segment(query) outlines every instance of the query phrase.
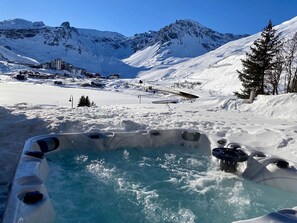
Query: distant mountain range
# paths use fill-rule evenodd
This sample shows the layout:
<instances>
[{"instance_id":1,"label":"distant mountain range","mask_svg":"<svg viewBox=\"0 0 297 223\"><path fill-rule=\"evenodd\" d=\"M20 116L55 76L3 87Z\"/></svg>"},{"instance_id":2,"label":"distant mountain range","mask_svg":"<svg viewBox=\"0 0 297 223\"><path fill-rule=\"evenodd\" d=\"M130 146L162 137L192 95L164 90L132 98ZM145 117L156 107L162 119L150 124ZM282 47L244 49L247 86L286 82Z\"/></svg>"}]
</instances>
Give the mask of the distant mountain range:
<instances>
[{"instance_id":1,"label":"distant mountain range","mask_svg":"<svg viewBox=\"0 0 297 223\"><path fill-rule=\"evenodd\" d=\"M97 72L106 75L112 73L119 73L123 76L130 77L137 75L139 71L148 69L158 65L170 64L174 61L181 61L187 58L193 58L202 55L223 45L228 42L244 37L243 35L223 34L210 29L192 20L179 20L157 31L152 31L136 34L131 37L127 37L118 33L78 28L72 27L69 22L64 22L58 27L51 27L47 26L42 22L32 22L20 19L0 21L0 60L3 60L37 64L47 62L59 58L78 67L84 68L91 72Z\"/></svg>"},{"instance_id":2,"label":"distant mountain range","mask_svg":"<svg viewBox=\"0 0 297 223\"><path fill-rule=\"evenodd\" d=\"M18 19L0 22L0 73L11 73L27 67L7 61L35 64L46 62L58 58L79 67L106 75L118 73L123 77L138 78L146 82L156 82L161 81L170 86L183 82L190 83L191 88L194 92L199 89L211 92L212 94L231 95L242 87L237 71L242 69L241 59L244 59L246 54L255 40L260 37L261 32L246 37L229 34L221 34L205 27L196 22L189 20L179 20L157 31L151 31L135 35L131 37L126 37L118 33L74 28L67 22L62 23L60 27L47 27L41 22L30 22ZM283 40L290 38L297 32L297 17L274 27ZM267 25L264 21L263 28Z\"/></svg>"}]
</instances>

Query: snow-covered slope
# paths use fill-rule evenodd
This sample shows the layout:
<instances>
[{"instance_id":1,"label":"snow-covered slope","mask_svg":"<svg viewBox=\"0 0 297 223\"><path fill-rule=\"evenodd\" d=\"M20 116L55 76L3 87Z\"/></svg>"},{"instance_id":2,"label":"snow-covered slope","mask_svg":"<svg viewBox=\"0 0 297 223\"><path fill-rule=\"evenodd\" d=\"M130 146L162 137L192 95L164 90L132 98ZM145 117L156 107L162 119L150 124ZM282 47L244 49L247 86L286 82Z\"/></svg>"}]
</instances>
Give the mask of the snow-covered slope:
<instances>
[{"instance_id":1,"label":"snow-covered slope","mask_svg":"<svg viewBox=\"0 0 297 223\"><path fill-rule=\"evenodd\" d=\"M203 84L193 89L201 97L192 103L162 104L150 104L152 100L167 99L168 94L152 93L142 91L124 84L124 80L115 80L103 90L55 86L52 79L48 81L20 82L14 80L8 75L0 75L0 139L0 182L2 186L0 192L0 219L3 214L11 181L24 141L30 137L42 134L68 132L124 131L177 128L186 129L193 129L206 134L209 138L212 148L216 147L216 140L224 138L229 142L235 142L240 144L245 148L258 150L290 160L296 161L297 133L297 99L296 94L287 94L275 96L258 96L253 104L246 104L241 100L230 97L218 97L204 91L209 89L210 93L216 90L227 95L241 86L237 78L236 70L241 68L240 58L244 57L244 53L259 35L260 34L229 43L211 52L199 57L190 59L171 58L155 67L140 67L147 60L155 58L151 53L157 52L162 42L146 46L146 53L141 53L142 57L135 57L134 61L138 66L130 68L138 71L140 77L149 80L163 80L155 83L165 88L168 83L185 81L199 81ZM74 96L75 106L81 95L88 95L95 100L97 106L87 108L81 107L72 109L69 100L69 96ZM283 37L290 37L297 29L297 17L276 27ZM6 47L0 49L2 57L9 57L15 60L19 57ZM194 193L198 187L203 188L207 187L199 181L189 181ZM10 70L11 63L3 62L0 60L0 70ZM249 210L250 200L245 202L244 209ZM83 30L82 32L93 33L97 37L96 31ZM138 102L141 94L143 103ZM236 190L234 195L236 199L238 190ZM151 60L151 64L159 62ZM110 34L114 39L117 35ZM245 211L241 215L245 218ZM239 190L244 191L244 186ZM57 32L62 29L56 28ZM205 181L207 185L210 181ZM218 174L221 179L221 173Z\"/></svg>"},{"instance_id":2,"label":"snow-covered slope","mask_svg":"<svg viewBox=\"0 0 297 223\"><path fill-rule=\"evenodd\" d=\"M14 19L12 20L5 20L0 22L0 29L32 29L41 28L45 26L46 25L42 22L32 22L22 19Z\"/></svg>"},{"instance_id":3,"label":"snow-covered slope","mask_svg":"<svg viewBox=\"0 0 297 223\"><path fill-rule=\"evenodd\" d=\"M108 72L108 65L114 61L114 58L123 58L131 54L132 50L129 47L122 43L125 37L117 33L107 32L102 32L94 30L78 29L71 27L67 22L58 27L44 27L36 29L0 29L0 44L9 47L10 49L18 54L33 58L37 60L41 63L50 61L57 58L60 58L78 67L86 68L90 71L104 72ZM122 64L119 61L118 64Z\"/></svg>"},{"instance_id":4,"label":"snow-covered slope","mask_svg":"<svg viewBox=\"0 0 297 223\"><path fill-rule=\"evenodd\" d=\"M2 60L13 61L17 63L28 64L39 64L38 61L35 60L24 56L18 55L17 54L6 47L0 46L0 60Z\"/></svg>"},{"instance_id":5,"label":"snow-covered slope","mask_svg":"<svg viewBox=\"0 0 297 223\"><path fill-rule=\"evenodd\" d=\"M212 51L195 58L189 59L180 63L175 64L171 61L172 66L166 66L162 64L149 70L140 72L138 77L145 80L161 80L176 82L185 80L199 82L203 83L198 87L208 91L215 91L222 94L233 94L234 91L238 91L241 87L241 83L238 79L238 75L237 71L242 69L241 59L245 58L245 52L249 51L251 46L256 39L260 37L260 33L237 40L229 42L226 44ZM289 21L283 23L275 27L281 38L285 39L292 37L297 30L297 16ZM144 64L142 62L131 57L135 61L139 64ZM148 53L144 53L145 56Z\"/></svg>"},{"instance_id":6,"label":"snow-covered slope","mask_svg":"<svg viewBox=\"0 0 297 223\"><path fill-rule=\"evenodd\" d=\"M157 49L151 54L150 61L163 61L172 57L176 58L191 57L197 56L214 49L231 40L237 39L241 37L229 34L221 34L205 27L193 21L187 20L179 20L165 27L158 32L150 31L146 33L137 34L132 37L126 37L118 33L112 32L105 32L94 30L82 29L71 27L69 22L62 23L60 27L50 27L46 26L41 22L30 22L19 18L14 20L7 20L0 23L0 46L5 46L17 54L33 58L41 63L60 58L78 67L84 68L93 72L99 72L104 74L119 73L123 76L135 76L139 70L131 59L121 60L129 57L136 52L136 54L131 57L140 60L138 51L143 50L146 52L157 45Z\"/></svg>"},{"instance_id":7,"label":"snow-covered slope","mask_svg":"<svg viewBox=\"0 0 297 223\"><path fill-rule=\"evenodd\" d=\"M240 35L226 34L222 34L203 26L195 21L189 20L177 20L177 21L163 28L155 34L155 36L150 39L150 47L146 47L138 51L129 58L125 59L124 62L132 66L151 67L162 64L169 64L174 60L171 58L191 58L196 57L215 49L224 44L230 41L244 37Z\"/></svg>"},{"instance_id":8,"label":"snow-covered slope","mask_svg":"<svg viewBox=\"0 0 297 223\"><path fill-rule=\"evenodd\" d=\"M19 29L15 30L5 29L0 29L0 45L5 45L5 48L20 55L24 55L35 59L39 62L45 62L58 57L77 66L104 74L119 73L123 77L137 77L147 81L164 81L170 85L176 82L190 81L202 84L196 85L193 91L200 89L223 95L230 95L241 89L241 83L238 79L237 71L242 69L241 59L245 58L245 53L260 35L260 33L233 41L229 41L240 37L229 34L220 34L202 26L192 20L179 20L157 32L152 31L136 35L129 38L117 33L73 28L67 21L59 27L44 27L36 29ZM275 27L283 39L291 37L297 31L297 17ZM2 52L2 59L7 57ZM8 70L2 65L3 70Z\"/></svg>"}]
</instances>

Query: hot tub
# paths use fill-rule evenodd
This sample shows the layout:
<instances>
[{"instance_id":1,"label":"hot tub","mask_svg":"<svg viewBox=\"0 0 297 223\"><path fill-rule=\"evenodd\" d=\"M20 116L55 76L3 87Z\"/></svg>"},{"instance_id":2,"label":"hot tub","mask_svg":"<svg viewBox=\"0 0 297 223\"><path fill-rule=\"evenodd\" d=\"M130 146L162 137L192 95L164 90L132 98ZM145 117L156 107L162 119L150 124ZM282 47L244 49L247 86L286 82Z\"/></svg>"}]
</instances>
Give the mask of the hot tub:
<instances>
[{"instance_id":1,"label":"hot tub","mask_svg":"<svg viewBox=\"0 0 297 223\"><path fill-rule=\"evenodd\" d=\"M173 129L171 130L153 130L130 132L103 132L79 134L54 134L34 137L26 141L18 166L16 170L3 220L4 223L17 222L75 222L79 219L65 220L59 214L71 209L75 203L67 202L61 207L56 205L67 199L81 199L85 206L81 211L75 211L80 215L92 215L100 210L104 210L105 206L102 202L108 200L109 195L101 194L97 197L96 193L103 187L105 191L115 186L118 202L106 204L111 212L92 217L88 222L137 222L141 221L160 222L218 222L217 218L224 222L230 222L230 218L223 216L234 215L233 219L239 222L260 222L269 219L278 222L285 222L296 221L296 212L294 208L277 211L278 206L271 209L264 207L269 204L257 203L261 198L255 198L256 205L262 205L264 216L248 220L239 220L258 216L252 209L238 217L236 213L252 206L254 201L249 196L260 193L267 197L282 193L271 202L277 202L292 206L297 200L294 183L297 178L294 169L296 164L255 151L243 151L247 156L240 159L235 168L223 167L230 173L225 173L218 170L218 162L211 157L211 143L207 136L194 130ZM82 175L76 163L85 165L92 176L98 183L92 184L93 188L84 188L91 177ZM75 180L69 184L61 184L66 177L62 175L72 167L67 164L61 166L58 162L69 159L75 162L75 166L67 176ZM213 209L222 200L228 200L230 208L226 211L223 203ZM132 171L133 181L128 184L125 178ZM133 217L143 211L144 219L140 220ZM85 190L89 190L89 198L83 198ZM285 175L290 183L283 184ZM131 165L126 170L122 165L127 164ZM218 191L220 195L208 196ZM69 193L74 186L77 191ZM292 199L291 203L287 203L286 198ZM114 164L107 164L109 160L113 160ZM114 208L125 210L120 213ZM243 181L244 176L250 181ZM138 179L143 181L139 183L135 183ZM271 186L285 190L270 188ZM201 217L199 213L207 214ZM271 185L266 188L265 183ZM229 155L235 153L228 151ZM165 180L159 177L165 176ZM245 191L249 192L246 197ZM172 199L175 203L170 203Z\"/></svg>"}]
</instances>

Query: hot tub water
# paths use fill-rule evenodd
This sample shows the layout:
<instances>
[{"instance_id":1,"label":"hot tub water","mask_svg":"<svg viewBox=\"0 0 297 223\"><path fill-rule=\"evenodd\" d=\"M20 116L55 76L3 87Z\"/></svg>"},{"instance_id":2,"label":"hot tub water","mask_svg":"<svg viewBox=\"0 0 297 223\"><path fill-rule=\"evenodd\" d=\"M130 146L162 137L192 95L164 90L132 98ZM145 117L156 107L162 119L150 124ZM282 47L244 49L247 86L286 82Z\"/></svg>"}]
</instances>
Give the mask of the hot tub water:
<instances>
[{"instance_id":1,"label":"hot tub water","mask_svg":"<svg viewBox=\"0 0 297 223\"><path fill-rule=\"evenodd\" d=\"M46 154L50 169L50 174L47 179L46 186L57 215L56 222L228 222L255 217L280 209L294 206L297 202L296 194L244 180L234 175L217 170L217 164L211 161L209 156L201 155L196 149L172 147L153 149L125 149L109 151L94 151L79 149L67 149L54 153Z\"/></svg>"}]
</instances>

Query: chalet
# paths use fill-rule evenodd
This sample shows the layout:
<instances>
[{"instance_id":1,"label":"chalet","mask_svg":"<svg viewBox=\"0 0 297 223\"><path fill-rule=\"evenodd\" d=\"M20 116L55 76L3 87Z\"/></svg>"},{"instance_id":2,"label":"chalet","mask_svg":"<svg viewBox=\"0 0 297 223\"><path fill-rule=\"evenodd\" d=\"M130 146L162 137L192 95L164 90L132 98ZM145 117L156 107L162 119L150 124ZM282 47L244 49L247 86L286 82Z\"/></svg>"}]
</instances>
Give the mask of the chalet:
<instances>
[{"instance_id":1,"label":"chalet","mask_svg":"<svg viewBox=\"0 0 297 223\"><path fill-rule=\"evenodd\" d=\"M85 75L85 77L90 78L102 78L101 74L97 73L90 73L86 72Z\"/></svg>"},{"instance_id":2,"label":"chalet","mask_svg":"<svg viewBox=\"0 0 297 223\"><path fill-rule=\"evenodd\" d=\"M61 81L54 81L54 84L57 85L63 85L63 82Z\"/></svg>"},{"instance_id":3,"label":"chalet","mask_svg":"<svg viewBox=\"0 0 297 223\"><path fill-rule=\"evenodd\" d=\"M120 77L120 75L118 74L112 74L108 76L107 75L107 79L119 79Z\"/></svg>"},{"instance_id":4,"label":"chalet","mask_svg":"<svg viewBox=\"0 0 297 223\"><path fill-rule=\"evenodd\" d=\"M22 74L16 74L18 75L14 76L17 80L22 80L20 81L26 80L27 80L27 79L26 75Z\"/></svg>"},{"instance_id":5,"label":"chalet","mask_svg":"<svg viewBox=\"0 0 297 223\"><path fill-rule=\"evenodd\" d=\"M103 82L99 81L92 81L91 84L92 87L104 88L105 86L105 84Z\"/></svg>"}]
</instances>

